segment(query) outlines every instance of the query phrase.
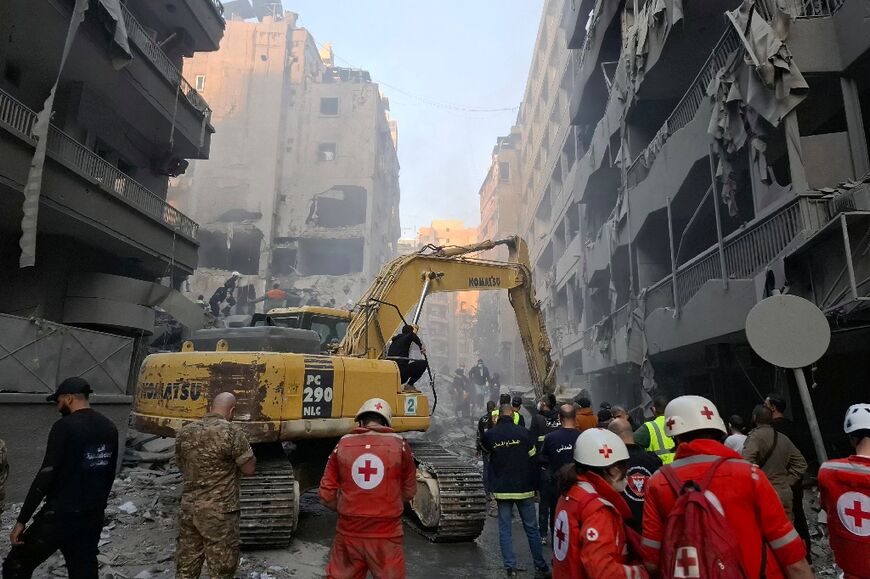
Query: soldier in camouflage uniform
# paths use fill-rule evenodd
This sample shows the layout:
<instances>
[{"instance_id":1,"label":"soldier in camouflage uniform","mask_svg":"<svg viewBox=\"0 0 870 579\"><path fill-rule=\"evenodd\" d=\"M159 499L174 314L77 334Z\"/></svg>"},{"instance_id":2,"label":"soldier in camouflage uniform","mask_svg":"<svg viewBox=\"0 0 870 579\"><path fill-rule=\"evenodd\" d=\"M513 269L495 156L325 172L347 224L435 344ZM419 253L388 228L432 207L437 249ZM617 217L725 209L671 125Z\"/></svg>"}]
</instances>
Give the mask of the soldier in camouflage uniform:
<instances>
[{"instance_id":1,"label":"soldier in camouflage uniform","mask_svg":"<svg viewBox=\"0 0 870 579\"><path fill-rule=\"evenodd\" d=\"M4 508L6 484L9 470L7 458L7 452L5 442L0 438L0 515L3 512Z\"/></svg>"},{"instance_id":2,"label":"soldier in camouflage uniform","mask_svg":"<svg viewBox=\"0 0 870 579\"><path fill-rule=\"evenodd\" d=\"M184 488L181 504L176 552L176 576L180 579L199 579L203 561L207 563L212 579L233 578L239 561L240 476L254 474L255 460L253 452L244 431L231 423L237 400L231 393L221 393L213 400L210 412L198 421L188 424L179 430L176 437L176 460L183 474Z\"/></svg>"}]
</instances>

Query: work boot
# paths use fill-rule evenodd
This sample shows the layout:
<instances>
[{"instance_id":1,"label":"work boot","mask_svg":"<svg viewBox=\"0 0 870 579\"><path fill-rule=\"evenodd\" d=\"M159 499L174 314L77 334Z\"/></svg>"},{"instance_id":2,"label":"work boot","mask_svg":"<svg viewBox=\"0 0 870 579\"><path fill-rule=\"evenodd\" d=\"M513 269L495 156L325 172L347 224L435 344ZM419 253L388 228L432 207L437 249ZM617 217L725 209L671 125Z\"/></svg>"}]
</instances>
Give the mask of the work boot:
<instances>
[{"instance_id":1,"label":"work boot","mask_svg":"<svg viewBox=\"0 0 870 579\"><path fill-rule=\"evenodd\" d=\"M506 570L506 577L510 578L514 578L518 577L518 573L517 569L513 569L509 568L507 569Z\"/></svg>"},{"instance_id":2,"label":"work boot","mask_svg":"<svg viewBox=\"0 0 870 579\"><path fill-rule=\"evenodd\" d=\"M421 391L417 389L414 385L409 384L405 384L403 388L403 393L420 393Z\"/></svg>"},{"instance_id":3,"label":"work boot","mask_svg":"<svg viewBox=\"0 0 870 579\"><path fill-rule=\"evenodd\" d=\"M536 569L534 577L537 579L551 579L552 575L551 576L551 572L547 567L542 569Z\"/></svg>"}]
</instances>

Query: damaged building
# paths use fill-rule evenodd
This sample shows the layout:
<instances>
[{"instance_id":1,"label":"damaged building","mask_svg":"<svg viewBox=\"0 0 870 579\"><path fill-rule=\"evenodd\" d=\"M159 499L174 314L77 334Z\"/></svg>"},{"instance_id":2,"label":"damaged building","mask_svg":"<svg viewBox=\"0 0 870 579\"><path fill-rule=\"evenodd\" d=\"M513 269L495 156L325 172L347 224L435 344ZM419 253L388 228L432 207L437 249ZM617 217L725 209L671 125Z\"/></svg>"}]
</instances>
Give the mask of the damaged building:
<instances>
[{"instance_id":1,"label":"damaged building","mask_svg":"<svg viewBox=\"0 0 870 579\"><path fill-rule=\"evenodd\" d=\"M868 370L868 258L870 183L867 134L870 122L870 21L865 0L576 0L546 1L524 99L516 123L521 136L519 168L509 178L522 180L514 201L529 209L520 216L520 231L529 242L538 296L542 299L563 385L589 389L593 398L642 407L656 389L669 395L692 393L709 396L729 410L747 412L768 390L788 393L796 419L803 419L790 376L760 360L749 348L743 328L748 311L776 290L798 295L815 302L827 315L834 333L829 353L812 368L815 404L829 430L824 438L837 445L840 415L855 398Z\"/></svg>"},{"instance_id":2,"label":"damaged building","mask_svg":"<svg viewBox=\"0 0 870 579\"><path fill-rule=\"evenodd\" d=\"M389 120L389 104L367 71L336 66L330 45L319 48L309 31L296 25L297 15L243 2L227 3L227 28L220 52L196 55L185 64L212 104L214 125L218 128L209 163L194 164L171 186L171 199L201 223L200 267L189 283L190 296L210 296L235 270L244 276L236 313L251 313L251 301L277 282L291 294L289 304L334 304L340 307L357 300L384 263L395 257L399 235L399 196L396 122Z\"/></svg>"},{"instance_id":3,"label":"damaged building","mask_svg":"<svg viewBox=\"0 0 870 579\"><path fill-rule=\"evenodd\" d=\"M213 130L209 105L182 69L183 57L218 49L225 27L219 3L208 0L175 0L157 3L110 0L6 0L0 4L0 262L4 270L3 298L0 302L0 423L17 470L10 487L11 500L20 500L43 452L38 446L56 417L55 406L45 404L45 395L67 376L82 376L90 382L96 394L94 401L124 429L139 357L165 328L158 320L168 312L191 327L202 326L202 311L176 291L197 266L198 224L167 201L167 179L184 171L189 159L207 159Z\"/></svg>"}]
</instances>

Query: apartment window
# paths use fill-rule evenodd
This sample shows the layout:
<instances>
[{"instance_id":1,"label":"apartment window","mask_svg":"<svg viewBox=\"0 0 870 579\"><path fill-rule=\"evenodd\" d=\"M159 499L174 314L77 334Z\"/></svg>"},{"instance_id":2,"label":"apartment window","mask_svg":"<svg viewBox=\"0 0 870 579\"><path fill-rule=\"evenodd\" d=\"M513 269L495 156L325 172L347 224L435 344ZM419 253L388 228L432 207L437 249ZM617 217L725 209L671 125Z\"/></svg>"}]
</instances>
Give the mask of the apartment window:
<instances>
[{"instance_id":1,"label":"apartment window","mask_svg":"<svg viewBox=\"0 0 870 579\"><path fill-rule=\"evenodd\" d=\"M321 143L318 148L318 161L334 161L336 154L336 143Z\"/></svg>"},{"instance_id":2,"label":"apartment window","mask_svg":"<svg viewBox=\"0 0 870 579\"><path fill-rule=\"evenodd\" d=\"M336 97L325 97L320 99L320 114L326 116L338 116L339 112L339 99Z\"/></svg>"},{"instance_id":3,"label":"apartment window","mask_svg":"<svg viewBox=\"0 0 870 579\"><path fill-rule=\"evenodd\" d=\"M499 181L506 182L510 181L510 166L508 162L499 162L498 170L499 172Z\"/></svg>"},{"instance_id":4,"label":"apartment window","mask_svg":"<svg viewBox=\"0 0 870 579\"><path fill-rule=\"evenodd\" d=\"M195 78L195 89L198 91L203 91L205 86L205 79L206 79L205 75L196 75Z\"/></svg>"}]
</instances>

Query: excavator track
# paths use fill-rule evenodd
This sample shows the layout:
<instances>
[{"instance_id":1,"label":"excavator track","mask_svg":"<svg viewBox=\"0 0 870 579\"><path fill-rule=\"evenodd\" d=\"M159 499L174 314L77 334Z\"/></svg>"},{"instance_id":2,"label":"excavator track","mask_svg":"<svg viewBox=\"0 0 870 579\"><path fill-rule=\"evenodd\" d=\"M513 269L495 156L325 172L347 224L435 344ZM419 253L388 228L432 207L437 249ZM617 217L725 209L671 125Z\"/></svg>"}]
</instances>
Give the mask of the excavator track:
<instances>
[{"instance_id":1,"label":"excavator track","mask_svg":"<svg viewBox=\"0 0 870 579\"><path fill-rule=\"evenodd\" d=\"M258 460L255 475L241 478L241 517L240 524L241 546L246 549L255 549L285 547L289 544L293 533L296 529L299 517L299 484L295 479L292 465L285 457Z\"/></svg>"},{"instance_id":2,"label":"excavator track","mask_svg":"<svg viewBox=\"0 0 870 579\"><path fill-rule=\"evenodd\" d=\"M433 542L459 542L474 541L482 532L486 518L487 500L480 471L459 456L434 443L410 441L418 467L418 492L412 504L413 515L405 517L415 530Z\"/></svg>"}]
</instances>

